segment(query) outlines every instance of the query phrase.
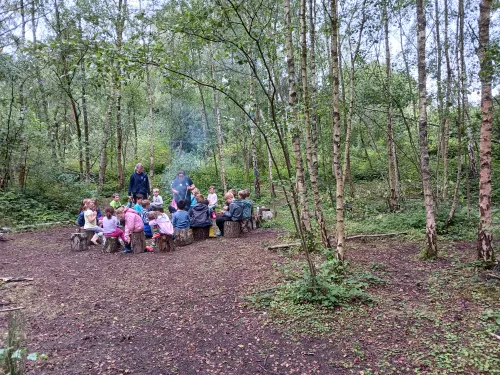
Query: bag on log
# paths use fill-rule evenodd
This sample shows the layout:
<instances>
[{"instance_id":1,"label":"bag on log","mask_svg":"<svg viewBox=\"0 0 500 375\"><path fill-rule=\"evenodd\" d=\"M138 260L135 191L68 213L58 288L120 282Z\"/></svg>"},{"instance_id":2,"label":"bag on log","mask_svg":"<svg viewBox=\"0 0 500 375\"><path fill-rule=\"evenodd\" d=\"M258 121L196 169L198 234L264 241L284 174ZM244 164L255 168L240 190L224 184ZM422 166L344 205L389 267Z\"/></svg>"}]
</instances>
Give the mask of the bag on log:
<instances>
[{"instance_id":1,"label":"bag on log","mask_svg":"<svg viewBox=\"0 0 500 375\"><path fill-rule=\"evenodd\" d=\"M143 231L139 232L132 232L130 236L131 240L131 247L134 253L134 254L141 253L145 252L146 244L145 239L145 235Z\"/></svg>"},{"instance_id":2,"label":"bag on log","mask_svg":"<svg viewBox=\"0 0 500 375\"><path fill-rule=\"evenodd\" d=\"M74 251L83 251L88 250L87 239L85 234L83 233L73 233L71 236L71 250Z\"/></svg>"},{"instance_id":3,"label":"bag on log","mask_svg":"<svg viewBox=\"0 0 500 375\"><path fill-rule=\"evenodd\" d=\"M187 228L183 228L178 230L174 232L174 236L175 238L174 242L176 246L183 246L187 245L192 244L194 240L193 235L191 229Z\"/></svg>"},{"instance_id":4,"label":"bag on log","mask_svg":"<svg viewBox=\"0 0 500 375\"><path fill-rule=\"evenodd\" d=\"M192 228L193 233L193 237L194 241L198 241L208 239L209 237L209 233L211 226L206 226L208 227L196 227Z\"/></svg>"},{"instance_id":5,"label":"bag on log","mask_svg":"<svg viewBox=\"0 0 500 375\"><path fill-rule=\"evenodd\" d=\"M161 252L165 252L174 251L175 249L174 242L171 235L165 234L161 234L159 238L158 236L157 242L157 246L156 247L157 251Z\"/></svg>"},{"instance_id":6,"label":"bag on log","mask_svg":"<svg viewBox=\"0 0 500 375\"><path fill-rule=\"evenodd\" d=\"M114 253L119 251L120 245L118 238L114 237L104 237L103 242L102 252L105 253Z\"/></svg>"},{"instance_id":7,"label":"bag on log","mask_svg":"<svg viewBox=\"0 0 500 375\"><path fill-rule=\"evenodd\" d=\"M224 237L233 238L237 238L240 236L241 230L241 225L239 221L225 221L224 224Z\"/></svg>"}]
</instances>

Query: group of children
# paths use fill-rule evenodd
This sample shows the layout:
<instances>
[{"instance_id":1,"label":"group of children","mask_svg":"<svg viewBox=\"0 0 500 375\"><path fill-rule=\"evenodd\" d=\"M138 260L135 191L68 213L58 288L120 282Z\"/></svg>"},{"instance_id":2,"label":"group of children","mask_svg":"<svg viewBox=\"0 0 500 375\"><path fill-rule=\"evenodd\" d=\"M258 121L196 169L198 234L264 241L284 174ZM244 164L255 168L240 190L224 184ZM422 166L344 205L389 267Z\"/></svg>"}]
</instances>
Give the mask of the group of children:
<instances>
[{"instance_id":1,"label":"group of children","mask_svg":"<svg viewBox=\"0 0 500 375\"><path fill-rule=\"evenodd\" d=\"M173 200L168 210L171 214L172 219L163 211L163 200L159 193L159 189L153 189L153 195L150 200L146 199L140 194L136 195L135 201L130 200L126 205L122 205L119 194L115 192L109 206L105 208L103 217L96 199L83 199L77 222L81 228L95 232L90 242L97 244L99 237L116 237L124 248L123 253L133 252L130 246L130 234L144 231L146 238L152 239L151 245L146 247L146 251L153 251L158 237L163 234L175 236L175 231L186 228L212 227L215 222L218 228L217 236L224 235L224 221L243 221L251 219L252 203L249 199L249 190L242 190L237 193L239 199L235 199L236 190L232 189L224 195L225 205L218 215L214 212L219 200L212 185L206 200L196 187L192 191L193 198L189 204L184 200L177 201Z\"/></svg>"}]
</instances>

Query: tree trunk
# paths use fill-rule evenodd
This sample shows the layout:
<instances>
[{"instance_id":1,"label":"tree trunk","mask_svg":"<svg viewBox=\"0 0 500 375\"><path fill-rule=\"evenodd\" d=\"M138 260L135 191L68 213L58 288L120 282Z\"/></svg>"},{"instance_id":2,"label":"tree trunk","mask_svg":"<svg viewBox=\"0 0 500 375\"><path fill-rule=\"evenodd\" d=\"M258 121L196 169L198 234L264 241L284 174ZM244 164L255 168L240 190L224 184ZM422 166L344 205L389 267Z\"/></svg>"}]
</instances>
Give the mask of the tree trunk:
<instances>
[{"instance_id":1,"label":"tree trunk","mask_svg":"<svg viewBox=\"0 0 500 375\"><path fill-rule=\"evenodd\" d=\"M350 150L352 127L352 120L354 113L354 102L355 80L355 67L358 56L364 27L366 19L365 6L367 1L363 1L361 10L362 14L358 32L358 36L354 53L352 53L352 46L350 46L351 53L350 58L351 68L349 74L349 108L345 125L345 140L343 178L342 185L345 186L346 180L350 181L350 194L353 199L354 197L354 186L352 180L350 161ZM350 45L350 38L349 43Z\"/></svg>"},{"instance_id":2,"label":"tree trunk","mask_svg":"<svg viewBox=\"0 0 500 375\"><path fill-rule=\"evenodd\" d=\"M109 86L111 91L108 97L108 102L106 116L103 133L101 151L100 156L98 190L101 191L103 187L105 180L105 176L107 165L107 146L109 139L110 135L111 125L112 109L114 101L113 90L112 85Z\"/></svg>"},{"instance_id":3,"label":"tree trunk","mask_svg":"<svg viewBox=\"0 0 500 375\"><path fill-rule=\"evenodd\" d=\"M150 187L151 191L154 172L154 161L155 143L155 139L153 123L153 94L151 86L150 74L150 70L148 65L146 65L146 78L148 98L149 116L150 153L150 160L149 177ZM134 113L134 119L135 117L135 111Z\"/></svg>"},{"instance_id":4,"label":"tree trunk","mask_svg":"<svg viewBox=\"0 0 500 375\"><path fill-rule=\"evenodd\" d=\"M285 36L285 46L287 54L287 68L289 88L288 96L288 100L290 115L289 119L292 136L293 150L295 158L296 186L296 192L291 192L294 196L294 204L298 219L298 225L301 238L302 248L306 256L310 273L311 273L313 286L316 284L316 270L313 262L310 256L309 247L311 232L311 228L308 211L308 204L306 194L306 190L302 160L300 138L300 132L295 111L296 100L297 94L295 88L295 71L293 50L292 27L290 9L290 0L284 0L284 5L285 27L286 31ZM300 203L301 211L299 208Z\"/></svg>"},{"instance_id":5,"label":"tree trunk","mask_svg":"<svg viewBox=\"0 0 500 375\"><path fill-rule=\"evenodd\" d=\"M322 242L325 248L331 248L322 209L322 203L319 191L317 171L313 164L314 144L311 133L312 133L312 127L310 115L309 92L307 73L307 40L306 7L306 0L301 0L300 5L301 47L301 78L302 84L304 113L306 136L306 151L307 163L309 171L309 175L313 197L314 205L316 213L316 217L320 230Z\"/></svg>"},{"instance_id":6,"label":"tree trunk","mask_svg":"<svg viewBox=\"0 0 500 375\"><path fill-rule=\"evenodd\" d=\"M386 93L386 112L387 134L387 152L388 172L389 194L389 198L388 202L390 211L394 211L398 209L399 203L398 190L396 186L396 180L395 155L393 154L394 148L394 134L392 122L392 105L391 82L391 62L389 38L389 22L388 18L387 5L383 4L383 11L384 32L385 48L386 80L386 85L385 89Z\"/></svg>"},{"instance_id":7,"label":"tree trunk","mask_svg":"<svg viewBox=\"0 0 500 375\"><path fill-rule=\"evenodd\" d=\"M425 15L423 5L423 0L417 0L417 27L418 33L417 37L418 59L418 76L419 98L419 135L421 170L426 212L426 231L427 247L424 253L424 257L428 259L437 257L437 240L433 193L432 188L429 161L427 123L427 112L426 69L425 40L426 24Z\"/></svg>"},{"instance_id":8,"label":"tree trunk","mask_svg":"<svg viewBox=\"0 0 500 375\"><path fill-rule=\"evenodd\" d=\"M21 75L20 80L21 82L19 88L19 107L20 105L19 122L20 136L19 169L18 180L19 186L23 188L25 183L27 166L25 160L27 159L28 147L27 131L26 131L24 122L26 113L26 101L24 87L25 79ZM24 1L20 0L19 6L21 18L21 35L19 43L20 52L22 63L25 63L25 55L24 51L26 34L26 29L25 12Z\"/></svg>"},{"instance_id":9,"label":"tree trunk","mask_svg":"<svg viewBox=\"0 0 500 375\"><path fill-rule=\"evenodd\" d=\"M343 176L340 158L341 147L340 140L340 116L339 93L339 71L338 48L338 8L337 0L331 0L331 61L332 83L332 97L333 119L332 133L333 143L333 171L336 181L336 249L338 259L343 261L345 257L345 251L344 247L345 241L344 216L343 207Z\"/></svg>"},{"instance_id":10,"label":"tree trunk","mask_svg":"<svg viewBox=\"0 0 500 375\"><path fill-rule=\"evenodd\" d=\"M476 178L477 174L476 159L474 151L474 145L472 129L470 122L468 99L468 83L467 74L464 51L464 23L465 19L464 8L464 0L459 0L458 4L459 6L458 14L459 24L459 32L458 49L460 61L460 81L463 104L462 108L465 120L466 131L467 139L468 137L467 149L469 156L469 171L471 178Z\"/></svg>"},{"instance_id":11,"label":"tree trunk","mask_svg":"<svg viewBox=\"0 0 500 375\"><path fill-rule=\"evenodd\" d=\"M449 26L448 15L448 0L444 0L444 50L446 65L446 80L445 99L445 103L443 119L444 125L442 139L442 147L441 147L443 162L443 177L442 198L445 202L447 198L448 170L448 146L449 142L450 120L451 94L451 87L452 73L449 52L449 41L448 30Z\"/></svg>"},{"instance_id":12,"label":"tree trunk","mask_svg":"<svg viewBox=\"0 0 500 375\"><path fill-rule=\"evenodd\" d=\"M201 116L202 123L203 145L203 150L204 159L205 161L208 157L208 149L207 147L208 143L207 134L208 124L206 106L204 98L203 91L201 84L199 84L198 87L199 90L202 107Z\"/></svg>"},{"instance_id":13,"label":"tree trunk","mask_svg":"<svg viewBox=\"0 0 500 375\"><path fill-rule=\"evenodd\" d=\"M258 107L256 102L255 95L254 78L251 72L250 85L250 99L252 103L254 117L253 122L251 119L249 124L250 128L251 142L251 150L252 164L254 179L254 192L256 199L260 199L260 177L258 168L257 157L256 139L255 130L255 125L254 121L258 121Z\"/></svg>"},{"instance_id":14,"label":"tree trunk","mask_svg":"<svg viewBox=\"0 0 500 375\"><path fill-rule=\"evenodd\" d=\"M492 241L492 209L491 205L492 185L492 158L491 149L492 127L492 114L493 108L491 83L493 71L492 55L488 50L488 45L490 41L489 35L491 12L492 0L481 0L478 24L479 28L479 40L478 55L480 63L481 97L481 114L482 118L480 142L480 175L479 198L479 208L480 218L478 232L477 250L479 259L487 263L493 263L495 259Z\"/></svg>"},{"instance_id":15,"label":"tree trunk","mask_svg":"<svg viewBox=\"0 0 500 375\"><path fill-rule=\"evenodd\" d=\"M219 95L218 91L214 89L213 94L214 108L214 112L216 123L218 147L218 152L220 167L220 179L223 186L224 193L227 192L227 188L225 172L225 167L223 157L223 134L222 130L221 117L219 105ZM213 60L211 64L211 69L212 79L215 79L215 73L213 64Z\"/></svg>"},{"instance_id":16,"label":"tree trunk","mask_svg":"<svg viewBox=\"0 0 500 375\"><path fill-rule=\"evenodd\" d=\"M290 110L290 114L288 120L292 138L292 147L295 159L296 189L300 204L300 219L306 232L311 231L311 225L308 210L307 192L306 188L301 147L301 134L297 116L295 111L295 107L297 100L297 93L295 87L295 68L293 50L292 34L291 29L286 32L287 65L288 75L288 85L289 89L288 98L288 102ZM285 21L287 28L291 28L291 21L289 0L285 0Z\"/></svg>"},{"instance_id":17,"label":"tree trunk","mask_svg":"<svg viewBox=\"0 0 500 375\"><path fill-rule=\"evenodd\" d=\"M84 138L85 160L85 178L88 183L90 180L90 154L89 131L89 125L87 108L87 104L86 89L85 90L86 82L86 74L85 63L83 59L81 65L83 78L82 91L82 107L84 127Z\"/></svg>"},{"instance_id":18,"label":"tree trunk","mask_svg":"<svg viewBox=\"0 0 500 375\"><path fill-rule=\"evenodd\" d=\"M121 77L122 73L121 69L121 65L118 61L115 73L115 82L116 104L116 128L117 144L116 148L117 168L117 177L118 187L120 190L124 188L124 174L122 162L123 134L121 115L121 101L122 97L121 88ZM127 0L118 0L118 18L116 24L116 47L118 56L121 53L126 10L127 4Z\"/></svg>"}]
</instances>

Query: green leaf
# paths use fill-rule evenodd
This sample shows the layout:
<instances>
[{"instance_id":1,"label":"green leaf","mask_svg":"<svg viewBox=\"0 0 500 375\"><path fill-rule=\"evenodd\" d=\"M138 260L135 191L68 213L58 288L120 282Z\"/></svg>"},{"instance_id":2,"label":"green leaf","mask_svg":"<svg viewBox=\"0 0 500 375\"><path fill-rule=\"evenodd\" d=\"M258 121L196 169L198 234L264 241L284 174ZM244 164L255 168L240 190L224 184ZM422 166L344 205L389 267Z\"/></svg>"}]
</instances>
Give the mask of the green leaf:
<instances>
[{"instance_id":1,"label":"green leaf","mask_svg":"<svg viewBox=\"0 0 500 375\"><path fill-rule=\"evenodd\" d=\"M36 352L32 353L31 353L27 356L27 360L34 361L38 359L38 353Z\"/></svg>"},{"instance_id":2,"label":"green leaf","mask_svg":"<svg viewBox=\"0 0 500 375\"><path fill-rule=\"evenodd\" d=\"M11 359L22 359L22 355L23 351L22 349L20 349L16 350L11 356Z\"/></svg>"}]
</instances>

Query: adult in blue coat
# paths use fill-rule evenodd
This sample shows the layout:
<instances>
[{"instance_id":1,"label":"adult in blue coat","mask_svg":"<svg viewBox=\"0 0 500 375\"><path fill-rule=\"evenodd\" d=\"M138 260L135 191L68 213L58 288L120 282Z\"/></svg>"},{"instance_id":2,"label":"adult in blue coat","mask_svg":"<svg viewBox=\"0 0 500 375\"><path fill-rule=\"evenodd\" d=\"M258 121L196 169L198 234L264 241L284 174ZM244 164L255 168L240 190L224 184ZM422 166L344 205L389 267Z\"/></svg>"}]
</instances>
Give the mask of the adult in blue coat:
<instances>
[{"instance_id":1,"label":"adult in blue coat","mask_svg":"<svg viewBox=\"0 0 500 375\"><path fill-rule=\"evenodd\" d=\"M141 194L144 199L149 199L150 193L150 185L148 175L144 172L144 168L142 164L138 163L135 168L134 173L131 175L129 183L128 192L129 198L133 198L134 202L136 202L136 195Z\"/></svg>"}]
</instances>

